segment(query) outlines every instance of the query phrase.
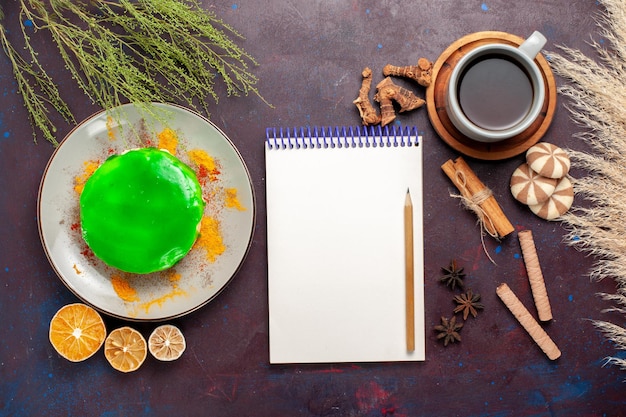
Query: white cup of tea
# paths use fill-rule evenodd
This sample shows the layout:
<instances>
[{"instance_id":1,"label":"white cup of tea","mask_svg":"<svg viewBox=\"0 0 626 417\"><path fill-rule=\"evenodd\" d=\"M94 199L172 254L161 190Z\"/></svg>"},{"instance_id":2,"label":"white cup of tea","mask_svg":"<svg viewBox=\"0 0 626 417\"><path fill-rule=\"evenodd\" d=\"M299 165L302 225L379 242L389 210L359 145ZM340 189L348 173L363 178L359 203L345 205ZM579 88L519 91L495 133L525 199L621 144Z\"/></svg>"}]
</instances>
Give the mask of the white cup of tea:
<instances>
[{"instance_id":1,"label":"white cup of tea","mask_svg":"<svg viewBox=\"0 0 626 417\"><path fill-rule=\"evenodd\" d=\"M473 140L490 143L502 141L514 137L528 129L538 118L544 103L546 92L541 70L534 61L547 41L540 32L536 31L518 47L497 43L492 43L481 45L471 50L460 59L452 71L447 88L445 104L448 117L460 133Z\"/></svg>"}]
</instances>

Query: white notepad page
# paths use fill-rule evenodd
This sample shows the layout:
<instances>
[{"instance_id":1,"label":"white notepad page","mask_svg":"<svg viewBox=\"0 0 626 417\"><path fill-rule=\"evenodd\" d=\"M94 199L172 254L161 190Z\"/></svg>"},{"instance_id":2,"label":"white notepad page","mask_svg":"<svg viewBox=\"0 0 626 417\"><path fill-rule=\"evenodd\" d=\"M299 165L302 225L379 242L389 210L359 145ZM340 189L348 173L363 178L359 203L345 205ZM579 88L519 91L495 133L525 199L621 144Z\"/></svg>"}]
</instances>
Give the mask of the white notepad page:
<instances>
[{"instance_id":1,"label":"white notepad page","mask_svg":"<svg viewBox=\"0 0 626 417\"><path fill-rule=\"evenodd\" d=\"M415 128L379 129L353 128L318 131L316 137L301 137L310 134L310 130L269 130L265 146L266 174L270 363L309 363L415 361L425 360L424 336L422 189L422 148ZM414 213L415 317L416 350L412 353L406 350L404 223L403 211L407 188L411 192Z\"/></svg>"}]
</instances>

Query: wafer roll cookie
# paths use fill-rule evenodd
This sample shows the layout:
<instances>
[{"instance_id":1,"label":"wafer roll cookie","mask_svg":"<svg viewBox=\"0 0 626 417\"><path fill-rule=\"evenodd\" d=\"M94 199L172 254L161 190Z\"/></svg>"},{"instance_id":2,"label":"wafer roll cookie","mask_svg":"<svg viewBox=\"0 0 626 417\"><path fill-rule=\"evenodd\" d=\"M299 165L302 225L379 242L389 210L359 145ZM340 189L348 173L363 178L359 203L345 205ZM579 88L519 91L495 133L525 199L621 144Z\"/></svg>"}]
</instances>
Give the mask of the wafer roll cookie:
<instances>
[{"instance_id":1,"label":"wafer roll cookie","mask_svg":"<svg viewBox=\"0 0 626 417\"><path fill-rule=\"evenodd\" d=\"M534 300L540 321L548 321L553 318L544 279L535 246L531 229L518 232L518 236L523 257Z\"/></svg>"},{"instance_id":2,"label":"wafer roll cookie","mask_svg":"<svg viewBox=\"0 0 626 417\"><path fill-rule=\"evenodd\" d=\"M497 287L496 292L499 297L535 342L551 360L555 360L561 356L561 352L555 343L532 316L517 297L507 285L504 283Z\"/></svg>"}]
</instances>

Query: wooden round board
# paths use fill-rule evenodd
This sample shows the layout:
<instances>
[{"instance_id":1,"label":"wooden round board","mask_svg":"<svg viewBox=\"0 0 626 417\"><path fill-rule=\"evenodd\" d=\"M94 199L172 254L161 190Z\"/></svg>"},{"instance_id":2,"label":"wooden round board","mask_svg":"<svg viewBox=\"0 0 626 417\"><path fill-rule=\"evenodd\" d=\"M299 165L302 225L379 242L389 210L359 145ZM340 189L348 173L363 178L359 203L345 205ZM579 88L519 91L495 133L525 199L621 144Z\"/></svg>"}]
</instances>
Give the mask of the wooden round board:
<instances>
[{"instance_id":1,"label":"wooden round board","mask_svg":"<svg viewBox=\"0 0 626 417\"><path fill-rule=\"evenodd\" d=\"M469 157L485 160L500 160L509 158L520 154L539 141L546 132L553 118L556 107L557 95L555 80L548 62L540 53L535 60L542 72L546 88L546 96L542 110L537 120L527 130L512 138L504 141L493 143L485 143L476 141L465 136L456 129L448 117L445 107L445 91L452 69L465 54L472 49L487 43L502 43L517 46L521 45L524 39L514 35L503 32L491 31L485 31L466 35L452 44L444 51L433 65L432 76L432 81L426 92L428 114L433 127L442 139L454 149Z\"/></svg>"}]
</instances>

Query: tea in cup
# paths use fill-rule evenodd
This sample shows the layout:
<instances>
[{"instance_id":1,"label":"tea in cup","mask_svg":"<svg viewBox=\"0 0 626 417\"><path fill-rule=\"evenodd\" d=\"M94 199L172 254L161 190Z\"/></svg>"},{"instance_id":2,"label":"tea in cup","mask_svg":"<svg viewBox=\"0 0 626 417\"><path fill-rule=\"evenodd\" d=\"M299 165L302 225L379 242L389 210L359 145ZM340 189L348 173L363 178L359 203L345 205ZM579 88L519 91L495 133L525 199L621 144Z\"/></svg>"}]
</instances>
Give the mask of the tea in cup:
<instances>
[{"instance_id":1,"label":"tea in cup","mask_svg":"<svg viewBox=\"0 0 626 417\"><path fill-rule=\"evenodd\" d=\"M460 59L452 71L446 91L446 111L451 122L464 136L477 141L490 143L509 139L523 132L531 126L539 116L544 103L546 92L541 70L534 60L546 43L546 38L540 33L536 31L518 47L500 43L492 43L481 45L471 50Z\"/></svg>"}]
</instances>

